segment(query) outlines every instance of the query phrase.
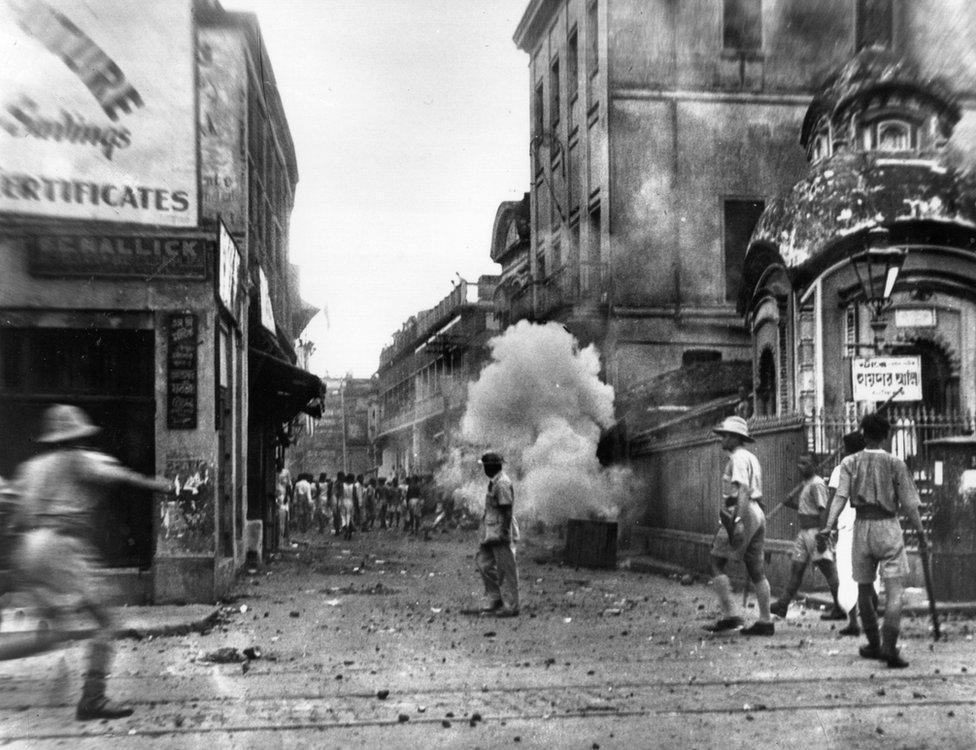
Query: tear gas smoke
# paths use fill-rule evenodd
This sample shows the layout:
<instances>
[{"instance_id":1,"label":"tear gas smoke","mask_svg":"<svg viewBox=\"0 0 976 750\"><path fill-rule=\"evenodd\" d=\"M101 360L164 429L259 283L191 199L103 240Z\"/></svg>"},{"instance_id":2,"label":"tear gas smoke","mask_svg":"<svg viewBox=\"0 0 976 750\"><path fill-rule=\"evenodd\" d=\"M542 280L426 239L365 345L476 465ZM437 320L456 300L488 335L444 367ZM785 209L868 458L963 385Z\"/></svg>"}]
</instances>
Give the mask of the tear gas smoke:
<instances>
[{"instance_id":1,"label":"tear gas smoke","mask_svg":"<svg viewBox=\"0 0 976 750\"><path fill-rule=\"evenodd\" d=\"M517 514L521 519L537 519L552 523L572 517L597 516L614 519L636 493L630 469L618 467L603 468L598 461L595 450L602 430L613 425L613 388L599 380L599 354L593 345L580 350L576 339L558 323L539 325L522 320L489 342L492 359L469 389L467 408L461 424L461 439L437 476L438 484L461 497L471 512L482 512L486 480L476 459L485 448L501 451L506 460L506 471L515 483Z\"/></svg>"}]
</instances>

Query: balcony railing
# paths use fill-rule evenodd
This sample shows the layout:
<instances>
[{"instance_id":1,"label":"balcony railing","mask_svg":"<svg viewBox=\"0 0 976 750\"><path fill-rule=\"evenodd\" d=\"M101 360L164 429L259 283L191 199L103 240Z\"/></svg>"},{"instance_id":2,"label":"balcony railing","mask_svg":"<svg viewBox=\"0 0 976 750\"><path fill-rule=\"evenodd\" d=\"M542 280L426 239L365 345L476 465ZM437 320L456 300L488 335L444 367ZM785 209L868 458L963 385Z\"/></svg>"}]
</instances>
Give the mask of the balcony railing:
<instances>
[{"instance_id":1,"label":"balcony railing","mask_svg":"<svg viewBox=\"0 0 976 750\"><path fill-rule=\"evenodd\" d=\"M413 316L393 337L393 342L382 350L380 358L381 366L393 360L405 350L413 348L457 316L465 306L475 304L481 299L490 299L492 287L479 288L479 284L462 281L436 305Z\"/></svg>"},{"instance_id":2,"label":"balcony railing","mask_svg":"<svg viewBox=\"0 0 976 750\"><path fill-rule=\"evenodd\" d=\"M544 278L530 283L513 294L509 302L509 321L516 321L522 319L542 320L556 315L563 309L581 303L588 302L599 303L603 301L608 288L608 276L606 272L606 264L594 262L568 265L563 265Z\"/></svg>"}]
</instances>

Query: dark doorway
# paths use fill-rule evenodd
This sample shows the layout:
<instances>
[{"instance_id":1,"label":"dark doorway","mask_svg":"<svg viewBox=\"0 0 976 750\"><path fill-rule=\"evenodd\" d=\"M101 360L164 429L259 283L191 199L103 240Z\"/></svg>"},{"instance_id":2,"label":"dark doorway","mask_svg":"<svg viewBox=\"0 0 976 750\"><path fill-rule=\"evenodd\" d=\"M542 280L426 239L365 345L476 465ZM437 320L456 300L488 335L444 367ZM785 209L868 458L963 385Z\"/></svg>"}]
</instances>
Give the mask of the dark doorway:
<instances>
[{"instance_id":1,"label":"dark doorway","mask_svg":"<svg viewBox=\"0 0 976 750\"><path fill-rule=\"evenodd\" d=\"M959 378L953 375L951 363L941 347L933 342L922 340L918 340L909 344L892 348L892 356L919 356L921 364L922 390L922 405L926 408L940 414L953 412L959 410Z\"/></svg>"},{"instance_id":2,"label":"dark doorway","mask_svg":"<svg viewBox=\"0 0 976 750\"><path fill-rule=\"evenodd\" d=\"M776 414L777 406L776 402L777 394L776 369L775 358L771 349L767 348L761 353L759 365L759 382L756 391L756 410L758 416L771 416Z\"/></svg>"},{"instance_id":3,"label":"dark doorway","mask_svg":"<svg viewBox=\"0 0 976 750\"><path fill-rule=\"evenodd\" d=\"M38 328L1 328L0 333L0 421L5 433L5 447L0 453L0 475L11 477L20 463L45 449L37 441L44 411L54 403L74 404L85 410L93 422L103 429L91 439L92 446L113 456L132 469L152 476L155 472L154 332L149 330ZM100 516L104 519L94 540L110 567L151 567L153 554L153 509L151 492L116 487L107 494Z\"/></svg>"}]
</instances>

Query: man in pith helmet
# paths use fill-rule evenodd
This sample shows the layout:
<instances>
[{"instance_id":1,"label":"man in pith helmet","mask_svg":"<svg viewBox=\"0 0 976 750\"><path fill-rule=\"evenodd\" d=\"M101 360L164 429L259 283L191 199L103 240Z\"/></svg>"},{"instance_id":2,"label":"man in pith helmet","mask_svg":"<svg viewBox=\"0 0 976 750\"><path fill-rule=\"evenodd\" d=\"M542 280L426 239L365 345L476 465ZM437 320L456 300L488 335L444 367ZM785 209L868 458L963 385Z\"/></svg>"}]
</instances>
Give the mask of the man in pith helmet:
<instances>
[{"instance_id":1,"label":"man in pith helmet","mask_svg":"<svg viewBox=\"0 0 976 750\"><path fill-rule=\"evenodd\" d=\"M721 447L729 456L722 474L722 506L720 510L721 526L716 534L711 551L713 583L722 611L720 619L708 629L715 633L738 629L743 625L742 619L735 611L731 591L731 585L726 569L729 560L742 560L757 595L760 617L753 625L740 631L743 636L769 636L775 633L770 611L770 587L765 574L764 557L765 515L760 504L762 497L762 476L758 458L742 446L755 441L750 434L746 420L736 415L725 419L714 431L721 439Z\"/></svg>"},{"instance_id":2,"label":"man in pith helmet","mask_svg":"<svg viewBox=\"0 0 976 750\"><path fill-rule=\"evenodd\" d=\"M62 616L64 598L92 617L98 625L97 635L90 642L81 699L75 713L79 720L112 719L131 715L132 708L109 699L105 694L106 680L112 656L112 640L115 628L112 615L105 603L106 591L98 572L102 562L92 540L100 504L108 488L119 484L160 492L171 492L171 484L166 479L147 477L126 468L109 455L87 447L87 441L100 431L79 407L68 405L54 405L47 409L43 418L43 432L37 441L49 449L19 466L14 482L19 498L14 524L20 535L13 554L13 563L20 585L31 590L42 601L45 615L55 621Z\"/></svg>"}]
</instances>

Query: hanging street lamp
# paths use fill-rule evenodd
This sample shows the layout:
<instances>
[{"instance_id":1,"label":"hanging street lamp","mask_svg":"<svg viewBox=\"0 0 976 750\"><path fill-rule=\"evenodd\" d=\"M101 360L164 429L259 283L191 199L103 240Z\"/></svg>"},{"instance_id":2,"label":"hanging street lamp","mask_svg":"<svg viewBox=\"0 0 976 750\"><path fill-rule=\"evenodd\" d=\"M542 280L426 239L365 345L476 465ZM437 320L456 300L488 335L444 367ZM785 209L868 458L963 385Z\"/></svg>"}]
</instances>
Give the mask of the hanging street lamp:
<instances>
[{"instance_id":1,"label":"hanging street lamp","mask_svg":"<svg viewBox=\"0 0 976 750\"><path fill-rule=\"evenodd\" d=\"M883 354L885 347L885 332L887 325L887 312L891 305L891 296L908 251L906 247L891 246L887 228L876 226L867 231L864 250L850 257L865 300L871 311L871 320L870 325L874 334L874 348L877 355Z\"/></svg>"}]
</instances>

